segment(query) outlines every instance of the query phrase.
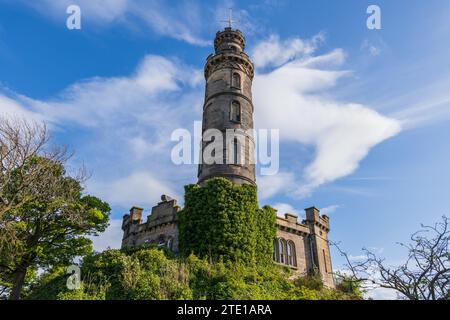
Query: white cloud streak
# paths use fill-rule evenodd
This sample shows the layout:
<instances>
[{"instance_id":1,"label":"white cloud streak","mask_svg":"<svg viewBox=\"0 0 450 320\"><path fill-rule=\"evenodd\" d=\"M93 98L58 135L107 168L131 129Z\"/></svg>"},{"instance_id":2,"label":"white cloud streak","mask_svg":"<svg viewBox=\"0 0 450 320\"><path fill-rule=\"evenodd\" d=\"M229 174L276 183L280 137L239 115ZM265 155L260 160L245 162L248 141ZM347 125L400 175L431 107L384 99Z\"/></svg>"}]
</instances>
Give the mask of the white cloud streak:
<instances>
[{"instance_id":1,"label":"white cloud streak","mask_svg":"<svg viewBox=\"0 0 450 320\"><path fill-rule=\"evenodd\" d=\"M253 48L251 52L255 66L259 68L268 67L268 66L275 67L282 65L285 63L294 59L299 59L311 56L319 45L326 39L324 33L320 33L309 40L304 40L297 37L284 40L280 40L279 36L275 34L270 35L268 39L262 41Z\"/></svg>"},{"instance_id":2,"label":"white cloud streak","mask_svg":"<svg viewBox=\"0 0 450 320\"><path fill-rule=\"evenodd\" d=\"M304 170L301 178L296 178L296 190L288 190L301 197L309 195L317 187L353 173L358 168L360 161L366 157L371 148L400 132L401 128L399 121L382 115L366 106L355 103L340 102L326 96L326 91L335 86L340 78L349 74L347 71L336 71L331 68L341 65L345 59L344 51L338 49L326 54L316 56L296 58L269 72L256 74L254 85L254 103L258 108L255 114L255 122L259 128L279 128L281 141L293 141L303 145L312 145L315 150L315 158ZM288 42L277 42L283 52L283 46L290 50L291 46ZM292 183L285 183L285 190L292 187ZM270 62L272 58L264 60L263 66ZM298 172L300 168L292 168L292 172ZM275 190L271 195L276 194Z\"/></svg>"},{"instance_id":3,"label":"white cloud streak","mask_svg":"<svg viewBox=\"0 0 450 320\"><path fill-rule=\"evenodd\" d=\"M280 217L284 218L286 213L288 213L296 215L300 218L302 215L301 211L298 210L291 205L287 203L276 203L272 205L271 206L277 210L277 215Z\"/></svg>"},{"instance_id":4,"label":"white cloud streak","mask_svg":"<svg viewBox=\"0 0 450 320\"><path fill-rule=\"evenodd\" d=\"M320 211L322 215L326 215L328 216L333 213L342 206L339 205L333 205L323 208L321 208Z\"/></svg>"},{"instance_id":5,"label":"white cloud streak","mask_svg":"<svg viewBox=\"0 0 450 320\"><path fill-rule=\"evenodd\" d=\"M85 162L88 168L94 171L92 178L87 183L87 191L97 194L112 204L124 207L135 205L153 206L164 193L179 198L178 191L183 188L179 181L191 182L188 177L193 174L193 168L174 167L170 159L171 140L170 135L172 131L200 117L202 95L200 89L201 72L172 59L150 55L145 57L132 75L125 77L88 79L74 84L55 97L46 101L37 100L5 90L0 90L0 113L48 121L53 129L65 138L77 140L73 146L77 153L77 161ZM66 133L73 127L77 128L76 135ZM172 174L175 168L179 171L180 176Z\"/></svg>"},{"instance_id":6,"label":"white cloud streak","mask_svg":"<svg viewBox=\"0 0 450 320\"><path fill-rule=\"evenodd\" d=\"M184 1L168 4L167 2L158 0L154 1L140 0L67 0L40 0L30 1L20 0L25 5L30 6L45 15L49 16L57 21L67 17L66 12L67 7L74 4L80 6L83 24L85 21L94 25L107 26L114 23L135 28L137 23L142 23L158 35L171 37L194 45L207 46L210 42L203 39L201 33L204 29L204 25L202 15L202 11L193 1Z\"/></svg>"}]
</instances>

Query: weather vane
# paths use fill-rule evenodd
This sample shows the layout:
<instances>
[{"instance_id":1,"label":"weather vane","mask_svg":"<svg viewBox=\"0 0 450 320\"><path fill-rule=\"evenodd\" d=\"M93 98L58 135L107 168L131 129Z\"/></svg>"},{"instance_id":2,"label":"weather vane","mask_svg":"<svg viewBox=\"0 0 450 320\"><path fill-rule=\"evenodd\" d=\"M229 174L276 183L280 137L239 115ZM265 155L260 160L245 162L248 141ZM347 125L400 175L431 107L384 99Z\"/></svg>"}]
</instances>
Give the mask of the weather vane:
<instances>
[{"instance_id":1,"label":"weather vane","mask_svg":"<svg viewBox=\"0 0 450 320\"><path fill-rule=\"evenodd\" d=\"M240 22L237 20L233 20L232 17L232 10L234 9L230 8L229 9L229 15L228 20L223 20L220 22L224 22L228 23L229 28L232 28L232 23L236 22Z\"/></svg>"}]
</instances>

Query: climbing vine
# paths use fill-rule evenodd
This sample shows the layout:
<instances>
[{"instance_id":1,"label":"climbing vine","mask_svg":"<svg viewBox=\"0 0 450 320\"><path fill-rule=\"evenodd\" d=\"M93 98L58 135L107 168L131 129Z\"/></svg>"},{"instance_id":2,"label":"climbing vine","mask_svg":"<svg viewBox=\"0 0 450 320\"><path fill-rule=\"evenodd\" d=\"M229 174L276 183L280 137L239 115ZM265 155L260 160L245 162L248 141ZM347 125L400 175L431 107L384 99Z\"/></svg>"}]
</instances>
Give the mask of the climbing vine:
<instances>
[{"instance_id":1,"label":"climbing vine","mask_svg":"<svg viewBox=\"0 0 450 320\"><path fill-rule=\"evenodd\" d=\"M272 253L272 242L275 235L275 211L269 207L258 209L257 192L256 187L248 184L238 185L222 178L216 178L208 181L203 185L189 185L185 187L185 207L179 215L179 230L180 254L187 256L192 253L202 257L206 257L212 261L229 261L250 264L270 261Z\"/></svg>"}]
</instances>

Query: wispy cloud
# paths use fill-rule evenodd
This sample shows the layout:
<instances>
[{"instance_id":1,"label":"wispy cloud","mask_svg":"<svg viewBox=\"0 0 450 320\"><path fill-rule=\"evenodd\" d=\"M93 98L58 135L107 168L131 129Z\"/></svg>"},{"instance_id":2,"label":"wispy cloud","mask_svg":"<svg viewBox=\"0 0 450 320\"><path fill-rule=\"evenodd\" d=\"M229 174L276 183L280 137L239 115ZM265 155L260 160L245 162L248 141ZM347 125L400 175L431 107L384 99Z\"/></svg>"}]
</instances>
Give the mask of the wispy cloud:
<instances>
[{"instance_id":1,"label":"wispy cloud","mask_svg":"<svg viewBox=\"0 0 450 320\"><path fill-rule=\"evenodd\" d=\"M113 24L120 24L136 28L136 23L140 23L148 27L155 33L162 36L166 36L187 42L194 45L205 46L209 45L211 41L207 41L201 36L205 30L203 20L203 12L198 3L191 1L183 1L175 3L168 3L164 1L157 0L153 1L139 0L105 0L101 1L81 0L42 0L28 1L20 0L25 5L30 6L45 15L59 21L66 18L66 8L70 5L75 4L80 6L82 13L82 17L83 21L93 25L106 26Z\"/></svg>"},{"instance_id":2,"label":"wispy cloud","mask_svg":"<svg viewBox=\"0 0 450 320\"><path fill-rule=\"evenodd\" d=\"M98 78L89 79L73 84L56 97L45 100L38 100L18 94L6 89L0 90L0 113L48 121L54 130L62 137L69 139L77 153L75 161L84 161L89 169L94 171L92 179L87 182L87 190L99 195L112 204L123 207L139 204L149 206L157 202L162 192L177 197L184 183L193 182L195 167L177 167L177 175L171 174L175 167L170 158L171 143L170 136L172 131L201 118L201 72L177 61L158 56L149 55L144 58L134 73L128 76L112 78ZM71 130L76 130L76 135L70 134Z\"/></svg>"},{"instance_id":3,"label":"wispy cloud","mask_svg":"<svg viewBox=\"0 0 450 320\"><path fill-rule=\"evenodd\" d=\"M321 214L325 215L329 215L328 216L333 213L342 206L338 205L331 205L320 209Z\"/></svg>"},{"instance_id":4,"label":"wispy cloud","mask_svg":"<svg viewBox=\"0 0 450 320\"><path fill-rule=\"evenodd\" d=\"M311 38L313 39L306 40L296 37L284 40L281 40L279 36L275 34L270 35L268 39L262 41L253 48L251 52L255 66L259 68L270 67L277 67L284 64L289 61L303 59L311 56L319 45L326 39L324 33L320 33Z\"/></svg>"},{"instance_id":5,"label":"wispy cloud","mask_svg":"<svg viewBox=\"0 0 450 320\"><path fill-rule=\"evenodd\" d=\"M88 186L88 191L99 196L113 205L126 205L130 206L134 205L151 207L158 203L161 195L165 194L179 199L179 196L166 179L158 179L153 176L152 173L143 171L139 171L133 172L128 176L112 181L95 181Z\"/></svg>"},{"instance_id":6,"label":"wispy cloud","mask_svg":"<svg viewBox=\"0 0 450 320\"><path fill-rule=\"evenodd\" d=\"M290 172L279 172L278 174L270 176L264 176L258 177L257 181L258 185L259 198L264 200L270 198L275 195L283 191L291 189L295 186L295 175Z\"/></svg>"},{"instance_id":7,"label":"wispy cloud","mask_svg":"<svg viewBox=\"0 0 450 320\"><path fill-rule=\"evenodd\" d=\"M344 70L333 70L344 62L346 56L342 50L337 49L327 54L312 56L314 49L307 49L308 54L299 58L295 55L291 54L281 60L289 60L283 65L265 73L258 72L254 82L254 99L259 111L255 114L257 126L263 128L279 128L281 141L294 141L304 145L312 145L315 149L315 159L305 168L291 168L292 172L303 172L301 177L296 177L297 188L290 191L299 196L305 196L311 193L317 187L353 173L358 168L360 161L366 157L372 147L399 133L401 129L400 121L380 114L369 107L361 104L334 100L326 95L326 91L337 85L338 80L349 73ZM285 46L290 51L292 43L276 40L281 52ZM261 58L261 65L270 64L272 58ZM292 184L285 184L285 188L292 188Z\"/></svg>"},{"instance_id":8,"label":"wispy cloud","mask_svg":"<svg viewBox=\"0 0 450 320\"><path fill-rule=\"evenodd\" d=\"M290 204L286 203L276 203L270 206L274 207L273 208L277 209L277 215L284 218L285 214L288 213L296 215L300 218L302 216L302 212L299 210L295 208Z\"/></svg>"}]
</instances>

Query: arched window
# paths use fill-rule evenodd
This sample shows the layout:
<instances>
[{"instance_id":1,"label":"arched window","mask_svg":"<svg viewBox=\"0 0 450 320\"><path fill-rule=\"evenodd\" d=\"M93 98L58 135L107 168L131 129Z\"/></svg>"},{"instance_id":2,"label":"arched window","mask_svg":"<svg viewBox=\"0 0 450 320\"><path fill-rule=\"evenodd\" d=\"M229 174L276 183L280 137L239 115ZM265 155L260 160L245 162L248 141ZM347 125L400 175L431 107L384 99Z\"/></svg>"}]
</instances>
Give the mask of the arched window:
<instances>
[{"instance_id":1,"label":"arched window","mask_svg":"<svg viewBox=\"0 0 450 320\"><path fill-rule=\"evenodd\" d=\"M230 114L230 119L231 121L240 123L241 121L241 109L240 104L238 101L234 101L231 103Z\"/></svg>"},{"instance_id":2,"label":"arched window","mask_svg":"<svg viewBox=\"0 0 450 320\"><path fill-rule=\"evenodd\" d=\"M279 240L278 238L279 250L279 262L283 264L285 264L287 263L286 242L284 239L280 238Z\"/></svg>"},{"instance_id":3,"label":"arched window","mask_svg":"<svg viewBox=\"0 0 450 320\"><path fill-rule=\"evenodd\" d=\"M287 264L295 267L297 266L296 257L295 245L292 241L288 241L287 244Z\"/></svg>"},{"instance_id":4,"label":"arched window","mask_svg":"<svg viewBox=\"0 0 450 320\"><path fill-rule=\"evenodd\" d=\"M283 264L295 267L297 266L296 256L295 245L292 241L286 241L286 240L282 238L278 238L273 241L274 249L273 259L277 262Z\"/></svg>"},{"instance_id":5,"label":"arched window","mask_svg":"<svg viewBox=\"0 0 450 320\"><path fill-rule=\"evenodd\" d=\"M273 260L277 262L279 262L279 253L278 240L280 239L274 239L273 242L274 251L273 256Z\"/></svg>"},{"instance_id":6,"label":"arched window","mask_svg":"<svg viewBox=\"0 0 450 320\"><path fill-rule=\"evenodd\" d=\"M232 78L232 87L234 88L241 89L241 78L239 74L237 73L233 73Z\"/></svg>"}]
</instances>

